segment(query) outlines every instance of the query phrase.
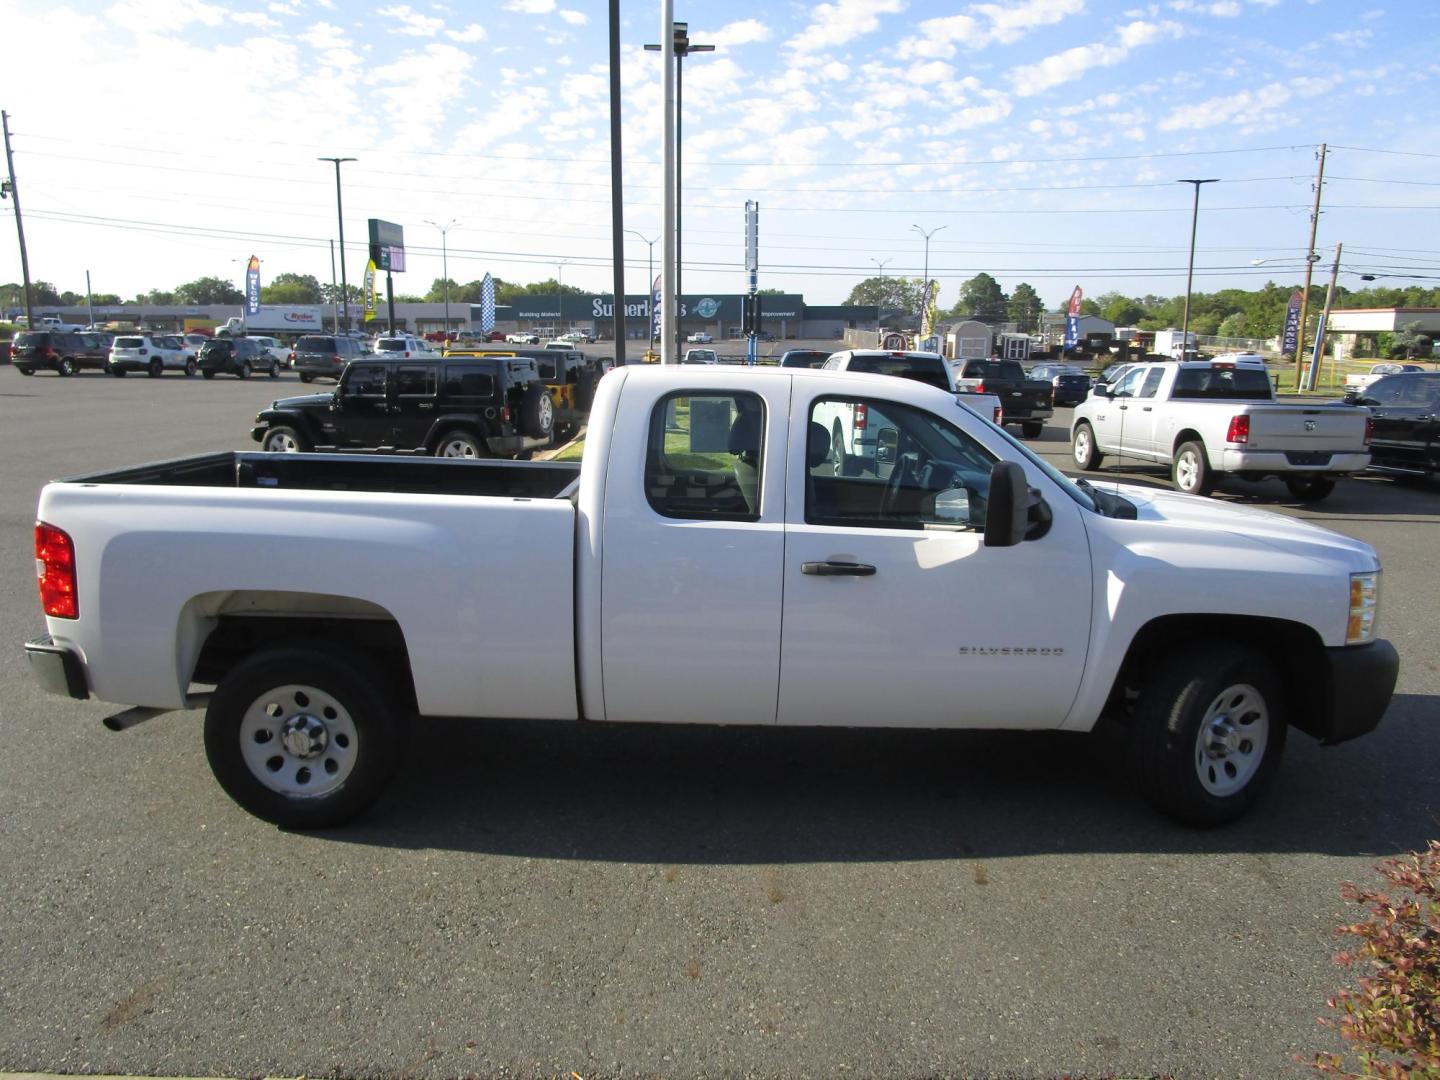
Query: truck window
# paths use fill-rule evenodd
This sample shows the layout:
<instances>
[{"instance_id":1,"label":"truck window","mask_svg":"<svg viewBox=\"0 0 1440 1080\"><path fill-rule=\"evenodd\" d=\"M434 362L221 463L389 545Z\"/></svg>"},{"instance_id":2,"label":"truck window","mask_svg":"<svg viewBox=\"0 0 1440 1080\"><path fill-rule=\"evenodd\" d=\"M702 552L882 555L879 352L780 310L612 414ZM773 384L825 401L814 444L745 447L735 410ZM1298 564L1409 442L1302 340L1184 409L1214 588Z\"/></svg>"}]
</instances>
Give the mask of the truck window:
<instances>
[{"instance_id":1,"label":"truck window","mask_svg":"<svg viewBox=\"0 0 1440 1080\"><path fill-rule=\"evenodd\" d=\"M1113 386L1111 397L1133 397L1140 384L1141 377L1147 369L1143 368L1133 368L1124 374L1120 381Z\"/></svg>"},{"instance_id":2,"label":"truck window","mask_svg":"<svg viewBox=\"0 0 1440 1080\"><path fill-rule=\"evenodd\" d=\"M1164 374L1164 369L1157 367L1150 369L1136 395L1139 398L1154 398Z\"/></svg>"},{"instance_id":3,"label":"truck window","mask_svg":"<svg viewBox=\"0 0 1440 1080\"><path fill-rule=\"evenodd\" d=\"M762 399L754 393L705 392L693 393L682 391L664 396L655 406L649 428L644 481L648 504L665 517L752 521L759 518L759 496L763 466L764 405Z\"/></svg>"},{"instance_id":4,"label":"truck window","mask_svg":"<svg viewBox=\"0 0 1440 1080\"><path fill-rule=\"evenodd\" d=\"M493 375L487 371L470 369L459 365L447 365L445 372L445 396L452 401L477 400L487 400L493 397L495 392Z\"/></svg>"},{"instance_id":5,"label":"truck window","mask_svg":"<svg viewBox=\"0 0 1440 1080\"><path fill-rule=\"evenodd\" d=\"M434 397L437 381L435 367L431 365L406 366L396 367L394 381L396 395L403 397Z\"/></svg>"},{"instance_id":6,"label":"truck window","mask_svg":"<svg viewBox=\"0 0 1440 1080\"><path fill-rule=\"evenodd\" d=\"M915 380L946 390L951 388L946 374L945 361L939 358L854 356L848 366L848 371L883 374Z\"/></svg>"},{"instance_id":7,"label":"truck window","mask_svg":"<svg viewBox=\"0 0 1440 1080\"><path fill-rule=\"evenodd\" d=\"M1247 368L1185 368L1178 372L1171 397L1178 400L1248 400L1271 398L1271 386L1268 374L1263 370Z\"/></svg>"},{"instance_id":8,"label":"truck window","mask_svg":"<svg viewBox=\"0 0 1440 1080\"><path fill-rule=\"evenodd\" d=\"M386 369L379 365L358 365L351 368L345 386L345 396L351 398L385 398Z\"/></svg>"},{"instance_id":9,"label":"truck window","mask_svg":"<svg viewBox=\"0 0 1440 1080\"><path fill-rule=\"evenodd\" d=\"M809 423L813 447L806 487L805 520L811 524L874 528L921 529L940 526L983 530L991 469L996 459L962 431L937 416L897 403L873 399L823 398L812 404ZM824 434L829 453L817 459Z\"/></svg>"}]
</instances>

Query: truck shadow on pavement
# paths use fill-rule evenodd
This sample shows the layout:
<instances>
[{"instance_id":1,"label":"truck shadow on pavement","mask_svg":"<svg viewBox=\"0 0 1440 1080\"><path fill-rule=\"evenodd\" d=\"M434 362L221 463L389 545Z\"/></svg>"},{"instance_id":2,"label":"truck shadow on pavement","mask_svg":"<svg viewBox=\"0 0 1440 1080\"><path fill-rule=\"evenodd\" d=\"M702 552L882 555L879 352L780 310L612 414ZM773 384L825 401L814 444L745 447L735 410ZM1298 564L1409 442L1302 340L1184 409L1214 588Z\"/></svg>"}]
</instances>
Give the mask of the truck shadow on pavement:
<instances>
[{"instance_id":1,"label":"truck shadow on pavement","mask_svg":"<svg viewBox=\"0 0 1440 1080\"><path fill-rule=\"evenodd\" d=\"M1193 831L1161 817L1140 800L1127 778L1123 732L1113 729L1092 736L1012 732L702 728L457 720L427 720L416 733L407 764L382 802L356 825L317 835L345 843L562 859L648 863L742 864L927 860L1065 852L1315 852L1342 856L1382 855L1420 848L1440 831L1440 787L1434 783L1434 762L1440 759L1440 729L1434 697L1398 694L1376 733L1339 747L1325 748L1293 730L1276 782L1262 804L1241 823L1213 831Z\"/></svg>"}]
</instances>

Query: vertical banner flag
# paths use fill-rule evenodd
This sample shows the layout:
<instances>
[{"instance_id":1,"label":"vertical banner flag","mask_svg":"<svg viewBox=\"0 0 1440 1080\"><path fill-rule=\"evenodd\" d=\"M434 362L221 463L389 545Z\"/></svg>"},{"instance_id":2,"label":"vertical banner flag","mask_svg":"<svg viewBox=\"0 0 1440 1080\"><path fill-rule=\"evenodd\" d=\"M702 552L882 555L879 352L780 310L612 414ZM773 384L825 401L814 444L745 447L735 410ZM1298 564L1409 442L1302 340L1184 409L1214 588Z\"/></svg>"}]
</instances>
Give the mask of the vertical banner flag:
<instances>
[{"instance_id":1,"label":"vertical banner flag","mask_svg":"<svg viewBox=\"0 0 1440 1080\"><path fill-rule=\"evenodd\" d=\"M651 287L651 340L658 340L662 331L661 317L662 293L662 275L656 275Z\"/></svg>"},{"instance_id":2,"label":"vertical banner flag","mask_svg":"<svg viewBox=\"0 0 1440 1080\"><path fill-rule=\"evenodd\" d=\"M260 310L260 260L253 254L249 259L246 274L246 286L245 290L246 302L246 316L252 316L258 315Z\"/></svg>"},{"instance_id":3,"label":"vertical banner flag","mask_svg":"<svg viewBox=\"0 0 1440 1080\"><path fill-rule=\"evenodd\" d=\"M1285 319L1281 352L1293 357L1297 351L1300 311L1302 300L1302 294L1300 290L1295 290L1290 299Z\"/></svg>"},{"instance_id":4,"label":"vertical banner flag","mask_svg":"<svg viewBox=\"0 0 1440 1080\"><path fill-rule=\"evenodd\" d=\"M367 322L375 318L377 303L376 280L377 265L372 258L367 264L363 280L364 311Z\"/></svg>"},{"instance_id":5,"label":"vertical banner flag","mask_svg":"<svg viewBox=\"0 0 1440 1080\"><path fill-rule=\"evenodd\" d=\"M1080 335L1079 322L1083 293L1082 288L1077 284L1072 293L1068 305L1064 339L1064 345L1067 349L1079 343Z\"/></svg>"},{"instance_id":6,"label":"vertical banner flag","mask_svg":"<svg viewBox=\"0 0 1440 1080\"><path fill-rule=\"evenodd\" d=\"M492 275L487 271L482 282L480 307L481 305L480 330L487 334L494 330L495 322L495 293Z\"/></svg>"}]
</instances>

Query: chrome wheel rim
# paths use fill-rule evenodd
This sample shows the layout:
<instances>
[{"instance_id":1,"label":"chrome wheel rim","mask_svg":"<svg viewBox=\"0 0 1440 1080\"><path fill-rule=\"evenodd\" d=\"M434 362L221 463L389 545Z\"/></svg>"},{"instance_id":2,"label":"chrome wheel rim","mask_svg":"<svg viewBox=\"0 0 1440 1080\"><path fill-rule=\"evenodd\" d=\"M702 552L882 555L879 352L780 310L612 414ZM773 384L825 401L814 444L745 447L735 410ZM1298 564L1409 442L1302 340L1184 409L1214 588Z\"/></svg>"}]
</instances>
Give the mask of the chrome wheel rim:
<instances>
[{"instance_id":1,"label":"chrome wheel rim","mask_svg":"<svg viewBox=\"0 0 1440 1080\"><path fill-rule=\"evenodd\" d=\"M843 441L838 431L832 433L831 447L832 469L835 476L843 476L843 458L844 454Z\"/></svg>"},{"instance_id":2,"label":"chrome wheel rim","mask_svg":"<svg viewBox=\"0 0 1440 1080\"><path fill-rule=\"evenodd\" d=\"M266 450L274 452L281 452L292 453L299 452L299 446L295 437L288 433L277 432L266 436Z\"/></svg>"},{"instance_id":3,"label":"chrome wheel rim","mask_svg":"<svg viewBox=\"0 0 1440 1080\"><path fill-rule=\"evenodd\" d=\"M267 789L287 797L314 798L331 794L342 787L353 770L358 752L358 731L345 705L321 689L305 685L291 684L276 687L258 696L244 713L239 732L242 757L253 776Z\"/></svg>"},{"instance_id":4,"label":"chrome wheel rim","mask_svg":"<svg viewBox=\"0 0 1440 1080\"><path fill-rule=\"evenodd\" d=\"M539 416L540 428L542 432L547 433L553 428L554 407L553 403L548 393L540 399Z\"/></svg>"},{"instance_id":5,"label":"chrome wheel rim","mask_svg":"<svg viewBox=\"0 0 1440 1080\"><path fill-rule=\"evenodd\" d=\"M1246 787L1259 769L1269 741L1269 720L1267 702L1256 688L1248 684L1234 684L1216 695L1202 719L1197 735L1194 757L1197 776L1202 786L1209 794L1219 797L1234 795Z\"/></svg>"},{"instance_id":6,"label":"chrome wheel rim","mask_svg":"<svg viewBox=\"0 0 1440 1080\"><path fill-rule=\"evenodd\" d=\"M1083 467L1089 462L1090 440L1088 429L1082 428L1075 434L1074 455L1077 463Z\"/></svg>"},{"instance_id":7,"label":"chrome wheel rim","mask_svg":"<svg viewBox=\"0 0 1440 1080\"><path fill-rule=\"evenodd\" d=\"M1177 482L1181 489L1187 492L1195 490L1198 482L1200 468L1199 463L1194 453L1186 451L1177 458L1175 470Z\"/></svg>"},{"instance_id":8,"label":"chrome wheel rim","mask_svg":"<svg viewBox=\"0 0 1440 1080\"><path fill-rule=\"evenodd\" d=\"M464 458L473 459L478 457L475 446L465 440L456 439L443 443L440 456L448 458Z\"/></svg>"}]
</instances>

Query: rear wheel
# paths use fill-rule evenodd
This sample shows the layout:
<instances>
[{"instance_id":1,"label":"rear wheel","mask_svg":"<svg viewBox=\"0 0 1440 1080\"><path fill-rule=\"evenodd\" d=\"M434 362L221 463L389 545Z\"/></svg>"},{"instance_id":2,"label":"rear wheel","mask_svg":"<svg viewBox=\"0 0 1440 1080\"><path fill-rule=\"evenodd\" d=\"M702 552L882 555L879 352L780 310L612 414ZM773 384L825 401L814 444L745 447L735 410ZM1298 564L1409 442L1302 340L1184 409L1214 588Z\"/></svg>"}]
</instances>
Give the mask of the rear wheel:
<instances>
[{"instance_id":1,"label":"rear wheel","mask_svg":"<svg viewBox=\"0 0 1440 1080\"><path fill-rule=\"evenodd\" d=\"M1334 490L1335 480L1324 477L1300 476L1285 477L1285 483L1294 498L1308 502L1322 500Z\"/></svg>"},{"instance_id":2,"label":"rear wheel","mask_svg":"<svg viewBox=\"0 0 1440 1080\"><path fill-rule=\"evenodd\" d=\"M307 384L312 382L314 376L311 374L302 372L299 376L300 381Z\"/></svg>"},{"instance_id":3,"label":"rear wheel","mask_svg":"<svg viewBox=\"0 0 1440 1080\"><path fill-rule=\"evenodd\" d=\"M316 648L266 652L250 657L231 671L219 684L206 711L204 735L207 757L218 782L237 803L255 816L285 827L316 828L338 825L360 814L377 799L393 775L402 755L405 718L396 702L367 674L372 669L345 656Z\"/></svg>"},{"instance_id":4,"label":"rear wheel","mask_svg":"<svg viewBox=\"0 0 1440 1080\"><path fill-rule=\"evenodd\" d=\"M279 365L278 361L272 359L268 372L270 379L278 378L279 372Z\"/></svg>"},{"instance_id":5,"label":"rear wheel","mask_svg":"<svg viewBox=\"0 0 1440 1080\"><path fill-rule=\"evenodd\" d=\"M125 377L128 373L126 369L118 367L112 366L108 370L113 377L121 378Z\"/></svg>"},{"instance_id":6,"label":"rear wheel","mask_svg":"<svg viewBox=\"0 0 1440 1080\"><path fill-rule=\"evenodd\" d=\"M160 377L163 372L163 364L160 358L152 358L147 365L147 372L149 377L156 378Z\"/></svg>"},{"instance_id":7,"label":"rear wheel","mask_svg":"<svg viewBox=\"0 0 1440 1080\"><path fill-rule=\"evenodd\" d=\"M1176 450L1172 467L1172 481L1176 489L1189 494L1208 495L1213 491L1215 481L1210 469L1204 446L1198 442L1185 442Z\"/></svg>"},{"instance_id":8,"label":"rear wheel","mask_svg":"<svg viewBox=\"0 0 1440 1080\"><path fill-rule=\"evenodd\" d=\"M1137 781L1147 800L1163 812L1193 826L1212 827L1236 819L1250 809L1273 777L1283 750L1286 733L1284 692L1267 658L1242 644L1208 648L1191 641L1160 661L1137 700L1131 746Z\"/></svg>"},{"instance_id":9,"label":"rear wheel","mask_svg":"<svg viewBox=\"0 0 1440 1080\"><path fill-rule=\"evenodd\" d=\"M838 423L832 428L831 439L831 449L830 453L833 475L838 476L844 475L844 461L845 455L842 429Z\"/></svg>"},{"instance_id":10,"label":"rear wheel","mask_svg":"<svg viewBox=\"0 0 1440 1080\"><path fill-rule=\"evenodd\" d=\"M215 370L204 370L202 373L204 379L211 380L215 378L216 374Z\"/></svg>"},{"instance_id":11,"label":"rear wheel","mask_svg":"<svg viewBox=\"0 0 1440 1080\"><path fill-rule=\"evenodd\" d=\"M1027 421L1022 423L1022 433L1025 438L1037 438L1042 435L1044 427L1043 421Z\"/></svg>"},{"instance_id":12,"label":"rear wheel","mask_svg":"<svg viewBox=\"0 0 1440 1080\"><path fill-rule=\"evenodd\" d=\"M33 376L34 372L33 368L17 365L16 368L23 376Z\"/></svg>"},{"instance_id":13,"label":"rear wheel","mask_svg":"<svg viewBox=\"0 0 1440 1080\"><path fill-rule=\"evenodd\" d=\"M198 372L198 363L193 359L191 359L186 362L184 369L184 373L186 377L192 377Z\"/></svg>"},{"instance_id":14,"label":"rear wheel","mask_svg":"<svg viewBox=\"0 0 1440 1080\"><path fill-rule=\"evenodd\" d=\"M1103 456L1096 445L1093 431L1089 424L1083 422L1076 427L1072 442L1072 452L1078 467L1086 471L1093 471L1100 467Z\"/></svg>"},{"instance_id":15,"label":"rear wheel","mask_svg":"<svg viewBox=\"0 0 1440 1080\"><path fill-rule=\"evenodd\" d=\"M478 459L489 456L487 451L476 437L467 432L459 431L451 431L443 435L435 447L434 456L448 458Z\"/></svg>"}]
</instances>

